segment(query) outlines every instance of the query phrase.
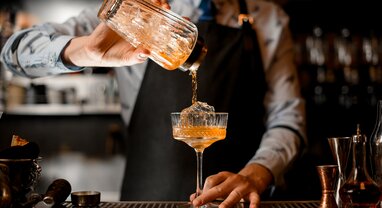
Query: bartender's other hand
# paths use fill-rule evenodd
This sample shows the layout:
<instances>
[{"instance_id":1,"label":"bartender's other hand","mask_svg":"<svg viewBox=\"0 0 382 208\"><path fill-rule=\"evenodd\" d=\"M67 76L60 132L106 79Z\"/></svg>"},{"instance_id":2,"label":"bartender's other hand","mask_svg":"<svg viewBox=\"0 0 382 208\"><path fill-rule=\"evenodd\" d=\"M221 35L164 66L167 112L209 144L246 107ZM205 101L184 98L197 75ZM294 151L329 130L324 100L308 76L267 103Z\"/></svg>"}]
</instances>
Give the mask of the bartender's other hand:
<instances>
[{"instance_id":1,"label":"bartender's other hand","mask_svg":"<svg viewBox=\"0 0 382 208\"><path fill-rule=\"evenodd\" d=\"M116 67L136 64L145 61L150 53L148 50L140 47L136 48L126 41L104 23L100 23L90 35L73 38L64 50L61 56L63 61L66 65L86 67L88 66L109 67Z\"/></svg>"},{"instance_id":2,"label":"bartender's other hand","mask_svg":"<svg viewBox=\"0 0 382 208\"><path fill-rule=\"evenodd\" d=\"M195 194L191 195L190 200L194 206L200 206L202 205L220 198L225 199L220 203L219 208L227 208L232 207L243 199L246 201L250 202L249 208L255 208L259 207L260 203L260 196L263 191L272 183L273 177L270 171L264 167L260 165L252 163L246 166L237 174L225 171L210 176L206 179L202 194L199 197L195 198Z\"/></svg>"}]
</instances>

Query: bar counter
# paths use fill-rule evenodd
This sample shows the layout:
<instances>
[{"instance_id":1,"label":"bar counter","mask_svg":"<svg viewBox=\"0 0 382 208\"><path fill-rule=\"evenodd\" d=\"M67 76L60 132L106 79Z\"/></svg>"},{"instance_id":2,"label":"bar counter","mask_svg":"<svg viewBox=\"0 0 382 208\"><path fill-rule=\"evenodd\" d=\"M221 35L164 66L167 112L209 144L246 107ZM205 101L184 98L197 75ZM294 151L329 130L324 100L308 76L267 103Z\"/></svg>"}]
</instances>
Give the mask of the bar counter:
<instances>
[{"instance_id":1,"label":"bar counter","mask_svg":"<svg viewBox=\"0 0 382 208\"><path fill-rule=\"evenodd\" d=\"M176 208L180 205L187 203L185 202L166 202L144 201L134 202L132 201L123 201L119 202L101 202L98 207L101 208ZM320 201L262 201L260 208L318 208L320 205ZM240 203L233 207L236 208L245 208L249 206L245 203ZM64 202L63 207L69 208L74 207L71 202ZM184 208L186 207L180 206Z\"/></svg>"}]
</instances>

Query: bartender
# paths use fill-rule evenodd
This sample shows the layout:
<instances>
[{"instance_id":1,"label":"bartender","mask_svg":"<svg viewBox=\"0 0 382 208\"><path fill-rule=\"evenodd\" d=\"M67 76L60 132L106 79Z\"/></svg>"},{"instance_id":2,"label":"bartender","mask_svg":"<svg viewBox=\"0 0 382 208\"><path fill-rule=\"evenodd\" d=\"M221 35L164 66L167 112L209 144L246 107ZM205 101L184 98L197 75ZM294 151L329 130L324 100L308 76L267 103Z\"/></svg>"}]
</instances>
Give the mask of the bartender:
<instances>
[{"instance_id":1,"label":"bartender","mask_svg":"<svg viewBox=\"0 0 382 208\"><path fill-rule=\"evenodd\" d=\"M257 207L262 197L271 196L272 192L283 186L285 173L306 146L305 129L305 105L300 93L297 73L293 58L293 44L288 25L288 17L278 5L269 1L259 0L241 0L237 1L221 0L181 0L171 1L170 5L162 0L153 1L181 15L189 17L198 27L200 36L204 39L209 50L198 71L198 100L215 107L216 111L229 113L226 139L218 142L206 149L204 159L206 180L202 195L191 201L195 205L201 205L216 199L224 199L220 207L230 207L242 199L250 202L250 207ZM169 113L181 110L191 105L191 76L180 70L167 71L148 58L150 51L140 47L135 48L97 19L98 7L93 10L86 10L62 23L46 23L16 32L7 42L2 50L1 59L5 67L15 74L32 78L79 71L89 67L111 67L115 69L122 109L122 115L128 133L125 152L127 161L121 194L121 200L138 201L142 200L165 201L188 200L191 193L195 192L195 153L186 145L173 139ZM245 22L238 21L239 14L248 14Z\"/></svg>"}]
</instances>

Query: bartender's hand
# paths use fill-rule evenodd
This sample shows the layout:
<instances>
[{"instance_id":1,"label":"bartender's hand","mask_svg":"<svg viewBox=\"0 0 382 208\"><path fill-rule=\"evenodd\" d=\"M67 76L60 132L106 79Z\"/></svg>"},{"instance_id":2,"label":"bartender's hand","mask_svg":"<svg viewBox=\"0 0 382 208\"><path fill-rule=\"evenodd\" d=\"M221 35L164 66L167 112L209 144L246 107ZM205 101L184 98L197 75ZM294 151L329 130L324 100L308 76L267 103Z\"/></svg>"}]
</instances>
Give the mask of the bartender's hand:
<instances>
[{"instance_id":1,"label":"bartender's hand","mask_svg":"<svg viewBox=\"0 0 382 208\"><path fill-rule=\"evenodd\" d=\"M273 181L273 177L270 171L264 167L260 165L254 163L246 166L237 174L229 172L221 172L215 175L210 176L206 179L202 193L199 197L195 198L195 194L191 195L190 200L194 206L200 206L207 203L222 197L224 200L219 206L219 208L227 208L232 207L241 200L243 199L250 202L249 208L255 208L259 207L260 203L260 196Z\"/></svg>"},{"instance_id":2,"label":"bartender's hand","mask_svg":"<svg viewBox=\"0 0 382 208\"><path fill-rule=\"evenodd\" d=\"M114 67L134 65L135 64L144 62L151 52L146 49L141 47L136 48L126 41L119 35L111 29L104 23L100 23L92 33L88 36L77 37L72 39L61 53L61 57L64 64L68 66L93 67ZM155 3L166 9L171 9L167 1L168 0L151 0Z\"/></svg>"}]
</instances>

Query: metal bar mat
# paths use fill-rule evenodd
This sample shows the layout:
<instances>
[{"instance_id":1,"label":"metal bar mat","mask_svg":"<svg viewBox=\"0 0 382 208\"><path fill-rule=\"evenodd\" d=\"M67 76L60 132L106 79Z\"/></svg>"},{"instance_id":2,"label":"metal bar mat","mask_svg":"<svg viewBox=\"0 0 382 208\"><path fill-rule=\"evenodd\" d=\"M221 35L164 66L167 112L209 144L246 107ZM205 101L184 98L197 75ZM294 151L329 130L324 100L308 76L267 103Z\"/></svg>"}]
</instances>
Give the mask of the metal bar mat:
<instances>
[{"instance_id":1,"label":"metal bar mat","mask_svg":"<svg viewBox=\"0 0 382 208\"><path fill-rule=\"evenodd\" d=\"M189 206L184 202L101 202L98 207L101 208L188 208ZM262 201L260 207L263 208L318 208L321 202L317 201ZM248 208L247 204L243 203L239 203L233 208ZM63 207L69 208L76 207L69 202L63 203Z\"/></svg>"}]
</instances>

